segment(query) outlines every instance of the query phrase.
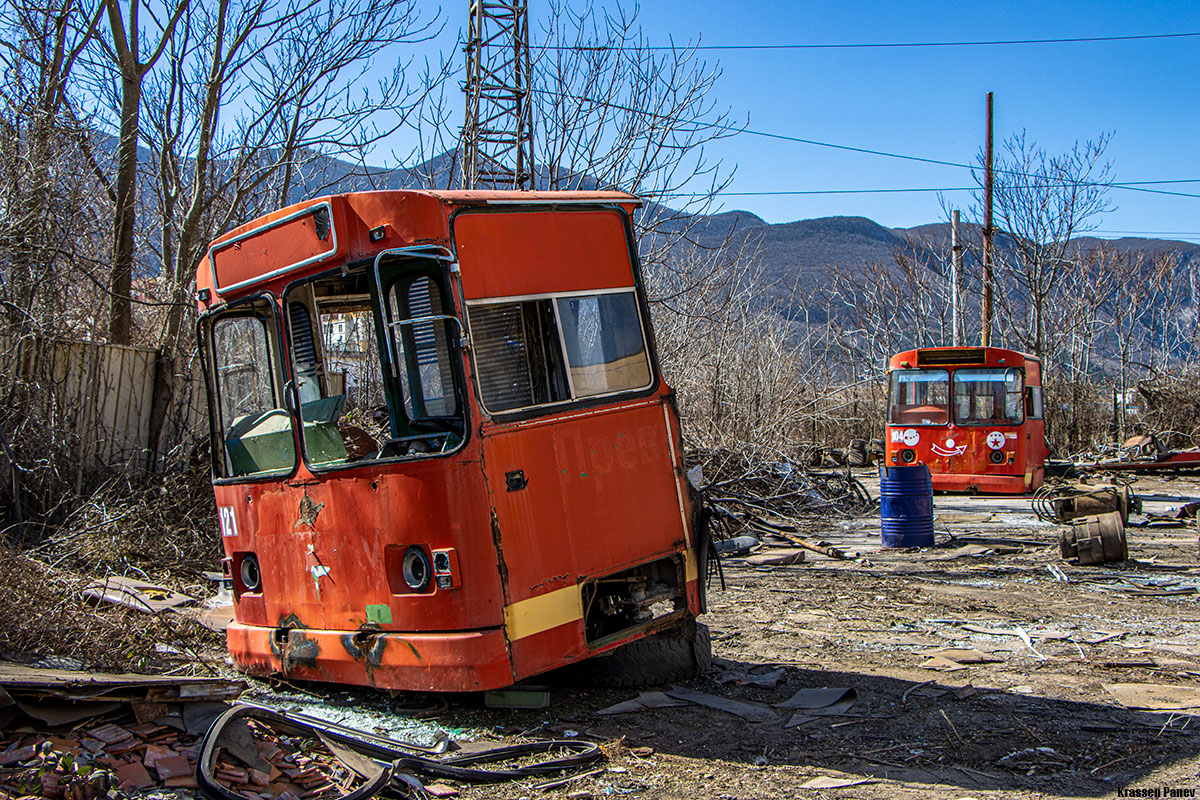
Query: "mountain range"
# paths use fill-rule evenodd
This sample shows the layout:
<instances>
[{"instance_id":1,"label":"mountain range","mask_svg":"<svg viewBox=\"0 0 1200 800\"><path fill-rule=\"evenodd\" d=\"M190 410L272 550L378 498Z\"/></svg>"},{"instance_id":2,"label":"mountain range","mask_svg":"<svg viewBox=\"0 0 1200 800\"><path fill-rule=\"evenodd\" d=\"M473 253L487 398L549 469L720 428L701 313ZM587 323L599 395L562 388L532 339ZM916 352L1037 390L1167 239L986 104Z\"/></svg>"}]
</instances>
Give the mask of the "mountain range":
<instances>
[{"instance_id":1,"label":"mountain range","mask_svg":"<svg viewBox=\"0 0 1200 800\"><path fill-rule=\"evenodd\" d=\"M905 228L887 228L865 217L835 216L772 224L746 211L732 211L707 217L696 227L695 236L700 245L713 246L728 238L731 243L757 243L765 280L785 286L789 292L797 279L806 291L824 286L833 267L851 268L872 263L892 264L894 252L910 250L914 241L948 252L951 238L949 223L935 223ZM1182 263L1200 263L1200 244L1182 241L1133 237L1111 239L1083 236L1072 240L1077 248L1084 251L1103 245L1124 252L1140 252L1151 255L1174 252ZM979 241L978 226L963 224L963 238ZM1007 243L999 236L996 248L1003 250Z\"/></svg>"}]
</instances>

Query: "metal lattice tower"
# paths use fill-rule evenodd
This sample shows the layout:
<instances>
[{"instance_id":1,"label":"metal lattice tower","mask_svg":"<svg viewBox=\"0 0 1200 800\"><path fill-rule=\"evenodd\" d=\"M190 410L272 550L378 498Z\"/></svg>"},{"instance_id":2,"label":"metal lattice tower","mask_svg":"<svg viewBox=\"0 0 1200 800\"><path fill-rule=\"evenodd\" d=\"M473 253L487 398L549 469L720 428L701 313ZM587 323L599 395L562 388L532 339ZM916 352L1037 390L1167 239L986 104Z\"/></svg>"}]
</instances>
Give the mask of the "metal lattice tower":
<instances>
[{"instance_id":1,"label":"metal lattice tower","mask_svg":"<svg viewBox=\"0 0 1200 800\"><path fill-rule=\"evenodd\" d=\"M530 71L527 0L470 0L470 16L467 46L466 111L461 143L464 188L530 189L532 181L532 117L529 91Z\"/></svg>"}]
</instances>

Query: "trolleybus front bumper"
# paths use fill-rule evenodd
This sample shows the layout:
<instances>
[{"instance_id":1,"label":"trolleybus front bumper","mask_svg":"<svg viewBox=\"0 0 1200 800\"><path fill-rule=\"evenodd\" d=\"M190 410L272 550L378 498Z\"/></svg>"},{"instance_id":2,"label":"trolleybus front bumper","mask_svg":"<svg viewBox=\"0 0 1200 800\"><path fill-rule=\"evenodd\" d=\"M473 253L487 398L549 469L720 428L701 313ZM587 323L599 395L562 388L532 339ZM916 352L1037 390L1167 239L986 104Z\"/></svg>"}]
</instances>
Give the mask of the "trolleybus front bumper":
<instances>
[{"instance_id":1,"label":"trolleybus front bumper","mask_svg":"<svg viewBox=\"0 0 1200 800\"><path fill-rule=\"evenodd\" d=\"M282 674L294 679L364 685L412 691L482 691L511 685L514 681L506 639L501 629L440 633L402 633L367 631L336 631L252 626L234 622L227 629L228 647L236 667L251 675Z\"/></svg>"},{"instance_id":2,"label":"trolleybus front bumper","mask_svg":"<svg viewBox=\"0 0 1200 800\"><path fill-rule=\"evenodd\" d=\"M1022 494L1031 491L1032 476L1024 474L1004 475L970 474L955 473L947 474L932 473L931 477L932 487L935 492L977 493Z\"/></svg>"}]
</instances>

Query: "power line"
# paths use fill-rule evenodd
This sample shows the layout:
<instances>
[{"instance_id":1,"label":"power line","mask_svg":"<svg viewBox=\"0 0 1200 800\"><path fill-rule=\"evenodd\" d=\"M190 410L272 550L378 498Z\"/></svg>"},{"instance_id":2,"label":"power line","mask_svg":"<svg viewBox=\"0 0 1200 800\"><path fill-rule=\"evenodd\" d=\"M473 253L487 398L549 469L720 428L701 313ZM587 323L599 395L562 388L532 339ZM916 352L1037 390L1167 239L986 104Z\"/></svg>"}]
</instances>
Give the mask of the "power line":
<instances>
[{"instance_id":1,"label":"power line","mask_svg":"<svg viewBox=\"0 0 1200 800\"><path fill-rule=\"evenodd\" d=\"M1180 32L1174 33L1088 37L1062 37L1039 39L979 40L925 42L806 43L776 44L722 45L631 45L627 46L535 45L536 49L555 51L602 52L609 51L769 51L794 50L871 49L933 48L1092 43L1175 39L1200 37L1200 32Z\"/></svg>"},{"instance_id":2,"label":"power line","mask_svg":"<svg viewBox=\"0 0 1200 800\"><path fill-rule=\"evenodd\" d=\"M973 172L982 169L977 165L942 160L832 143L775 133L724 125L715 125L728 130L763 137L858 153L971 170ZM1146 188L1154 185L1192 183L1200 183L1200 179L1180 179L1175 180L1141 181L1128 181L1108 183L1092 182L1079 182L1079 186L1109 186L1113 188L1147 193L1186 197L1200 197L1200 194ZM995 169L996 172L1013 176L1036 178L1040 176L1015 170ZM947 189L947 191L955 191L958 189Z\"/></svg>"},{"instance_id":3,"label":"power line","mask_svg":"<svg viewBox=\"0 0 1200 800\"><path fill-rule=\"evenodd\" d=\"M667 192L654 196L659 197L706 197L712 195L727 197L756 197L822 195L921 193L979 192L980 186L958 186L956 187L904 187L844 189L784 190L748 190L744 191L728 190L713 192ZM1200 181L1188 179L1175 181L1162 181L1128 182L1105 184L1115 189L1124 189L1187 197L1200 198L1200 194L1147 189L1142 188L1140 184L1146 183L1151 184L1195 183ZM1061 184L1034 184L1026 186L1014 186L1009 188L1023 190L1058 188L1069 188L1078 184L1063 183Z\"/></svg>"},{"instance_id":4,"label":"power line","mask_svg":"<svg viewBox=\"0 0 1200 800\"><path fill-rule=\"evenodd\" d=\"M701 129L708 128L736 134L745 134L844 151L970 170L974 172L982 168L976 165L827 142L765 131L761 131L720 122L701 123ZM1110 183L1080 181L1076 186L1106 186L1118 189L1171 196L1200 198L1200 194L1146 188L1151 185L1200 182L1192 179ZM667 115L658 114L608 100L602 100L545 89L531 89L534 94L546 95L599 105L659 119L672 119ZM1037 179L1044 177L1016 170L996 169L996 172L1013 176ZM936 189L921 189L911 191L939 191ZM956 187L944 191L960 191ZM768 192L765 194L778 194L778 192Z\"/></svg>"}]
</instances>

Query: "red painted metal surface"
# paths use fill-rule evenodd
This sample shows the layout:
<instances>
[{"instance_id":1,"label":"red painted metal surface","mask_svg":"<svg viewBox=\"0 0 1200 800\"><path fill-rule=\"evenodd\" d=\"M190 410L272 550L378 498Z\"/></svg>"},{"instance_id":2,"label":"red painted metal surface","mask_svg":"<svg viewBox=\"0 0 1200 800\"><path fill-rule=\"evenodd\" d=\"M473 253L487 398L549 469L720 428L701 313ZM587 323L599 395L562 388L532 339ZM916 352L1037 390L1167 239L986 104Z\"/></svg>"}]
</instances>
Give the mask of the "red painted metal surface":
<instances>
[{"instance_id":1,"label":"red painted metal surface","mask_svg":"<svg viewBox=\"0 0 1200 800\"><path fill-rule=\"evenodd\" d=\"M660 559L676 559L684 577L685 618L699 613L699 590L691 550L691 517L671 389L655 376L649 389L562 406L519 420L491 420L480 405L469 356L462 356L468 429L465 447L448 456L404 461L364 460L347 469L313 470L301 462L290 476L215 481L227 567L234 577L236 622L227 634L236 665L251 673L279 672L297 678L416 690L461 691L498 688L643 636L660 622L588 644L582 614L573 612L581 584ZM197 272L202 312L249 294L267 291L277 305L288 283L391 249L422 246L450 247L461 265L461 289L466 299L632 287L639 281L624 216L638 205L635 197L619 193L373 192L318 199L275 212L231 232L214 243L221 286L246 285L219 293L207 259ZM454 554L454 583L414 593L398 574L402 555L411 546ZM338 243L333 254L280 271L314 254L310 208L329 206ZM261 589L248 592L239 577L240 559L254 553L262 574ZM308 220L297 241L279 245L291 222ZM506 475L521 469L528 485L510 492ZM578 207L566 214L550 204Z\"/></svg>"},{"instance_id":2,"label":"red painted metal surface","mask_svg":"<svg viewBox=\"0 0 1200 800\"><path fill-rule=\"evenodd\" d=\"M478 691L510 685L514 680L503 632L499 629L435 634L378 634L361 631L292 629L283 638L270 628L234 622L227 631L227 641L239 667L250 674L263 676L282 673L296 679L398 688L414 691Z\"/></svg>"},{"instance_id":3,"label":"red painted metal surface","mask_svg":"<svg viewBox=\"0 0 1200 800\"><path fill-rule=\"evenodd\" d=\"M925 348L897 353L889 360L889 371L915 369L946 370L952 387L955 370L1018 367L1023 373L1025 395L1023 421L1019 424L987 424L955 425L952 416L953 399L944 407L933 405L898 410L895 422L889 418L885 433L885 460L887 464L923 463L929 466L934 491L1018 494L1035 491L1044 481L1044 462L1047 455L1044 418L1033 418L1028 389L1041 387L1041 361L1016 351L999 348ZM1004 461L995 464L991 459L994 452L999 452Z\"/></svg>"},{"instance_id":4,"label":"red painted metal surface","mask_svg":"<svg viewBox=\"0 0 1200 800\"><path fill-rule=\"evenodd\" d=\"M622 217L610 210L564 214L551 211L519 215L480 211L461 214L454 221L456 251L463 269L463 286L466 299L524 296L544 293L629 287L633 284L629 250Z\"/></svg>"}]
</instances>

